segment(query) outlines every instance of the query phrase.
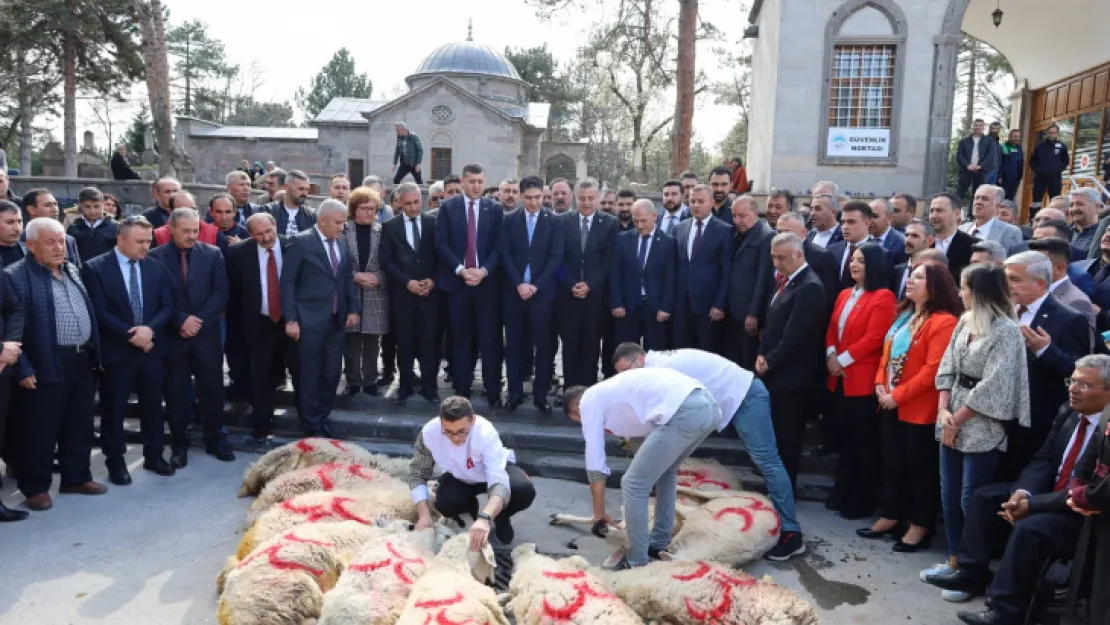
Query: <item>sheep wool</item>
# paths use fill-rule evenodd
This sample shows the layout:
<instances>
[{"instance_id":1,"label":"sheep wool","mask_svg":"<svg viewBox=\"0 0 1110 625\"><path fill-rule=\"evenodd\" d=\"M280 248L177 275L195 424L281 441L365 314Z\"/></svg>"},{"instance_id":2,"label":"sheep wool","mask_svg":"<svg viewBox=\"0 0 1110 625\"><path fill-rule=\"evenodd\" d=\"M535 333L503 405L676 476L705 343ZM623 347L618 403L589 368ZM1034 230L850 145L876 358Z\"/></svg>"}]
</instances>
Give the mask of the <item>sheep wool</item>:
<instances>
[{"instance_id":1,"label":"sheep wool","mask_svg":"<svg viewBox=\"0 0 1110 625\"><path fill-rule=\"evenodd\" d=\"M734 566L741 566L761 557L777 543L781 527L780 520L771 503L766 497L754 492L730 493L714 493L717 497L699 506L683 510L684 521L681 530L675 534L668 549L673 558L684 560L710 560Z\"/></svg>"},{"instance_id":2,"label":"sheep wool","mask_svg":"<svg viewBox=\"0 0 1110 625\"><path fill-rule=\"evenodd\" d=\"M378 457L353 443L324 438L305 438L272 450L250 465L245 471L238 497L243 497L257 495L267 484L283 474L303 468L329 463L356 464L373 467L378 466Z\"/></svg>"},{"instance_id":3,"label":"sheep wool","mask_svg":"<svg viewBox=\"0 0 1110 625\"><path fill-rule=\"evenodd\" d=\"M237 558L243 559L262 542L302 524L351 520L370 526L379 520L404 520L415 523L418 516L407 489L383 487L323 492L309 492L285 501L265 511L243 536L237 551Z\"/></svg>"},{"instance_id":4,"label":"sheep wool","mask_svg":"<svg viewBox=\"0 0 1110 625\"><path fill-rule=\"evenodd\" d=\"M556 624L577 625L643 625L643 620L615 595L601 579L585 570L582 558L558 560L536 553L534 544L524 544L513 550L514 571L509 587L511 598L508 607L518 625L552 625Z\"/></svg>"},{"instance_id":5,"label":"sheep wool","mask_svg":"<svg viewBox=\"0 0 1110 625\"><path fill-rule=\"evenodd\" d=\"M489 625L509 625L493 590L482 582L493 581L495 564L492 548L487 544L479 558L473 558L469 550L469 535L463 532L448 541L429 565L425 573L413 587L397 625L427 625L431 623L471 623Z\"/></svg>"},{"instance_id":6,"label":"sheep wool","mask_svg":"<svg viewBox=\"0 0 1110 625\"><path fill-rule=\"evenodd\" d=\"M255 523L263 513L275 505L307 492L345 490L367 487L378 488L406 488L404 484L377 469L358 464L336 464L332 463L301 469L283 475L268 484L250 506L247 516L247 526Z\"/></svg>"},{"instance_id":7,"label":"sheep wool","mask_svg":"<svg viewBox=\"0 0 1110 625\"><path fill-rule=\"evenodd\" d=\"M701 625L708 623L719 625L818 625L819 621L813 607L788 589L766 580L759 580L740 571L709 562L654 562L646 566L620 571L597 571L599 575L628 606L648 622L663 622L675 625Z\"/></svg>"},{"instance_id":8,"label":"sheep wool","mask_svg":"<svg viewBox=\"0 0 1110 625\"><path fill-rule=\"evenodd\" d=\"M738 491L743 490L741 481L734 472L712 459L706 459L688 458L681 463L677 475L678 486L691 488L702 491L715 491L719 490L732 491Z\"/></svg>"}]
</instances>

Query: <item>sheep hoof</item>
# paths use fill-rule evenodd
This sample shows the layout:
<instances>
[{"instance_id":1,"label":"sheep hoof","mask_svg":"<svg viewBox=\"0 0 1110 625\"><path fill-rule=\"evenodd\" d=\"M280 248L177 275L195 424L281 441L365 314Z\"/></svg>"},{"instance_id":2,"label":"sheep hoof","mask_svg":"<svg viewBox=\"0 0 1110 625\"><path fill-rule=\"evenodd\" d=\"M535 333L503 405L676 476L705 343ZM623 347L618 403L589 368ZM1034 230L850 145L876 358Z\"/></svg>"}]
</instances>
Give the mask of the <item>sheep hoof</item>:
<instances>
[{"instance_id":1,"label":"sheep hoof","mask_svg":"<svg viewBox=\"0 0 1110 625\"><path fill-rule=\"evenodd\" d=\"M511 594L507 592L497 593L496 597L498 603L503 609L507 609L507 605L511 598Z\"/></svg>"}]
</instances>

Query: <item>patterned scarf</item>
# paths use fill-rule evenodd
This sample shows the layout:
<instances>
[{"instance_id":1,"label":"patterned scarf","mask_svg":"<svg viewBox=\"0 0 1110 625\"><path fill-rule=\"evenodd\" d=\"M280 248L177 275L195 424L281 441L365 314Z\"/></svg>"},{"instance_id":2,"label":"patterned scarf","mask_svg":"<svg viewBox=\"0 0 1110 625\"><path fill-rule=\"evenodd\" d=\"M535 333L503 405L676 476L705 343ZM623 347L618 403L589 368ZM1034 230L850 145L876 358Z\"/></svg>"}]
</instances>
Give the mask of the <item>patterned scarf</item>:
<instances>
[{"instance_id":1,"label":"patterned scarf","mask_svg":"<svg viewBox=\"0 0 1110 625\"><path fill-rule=\"evenodd\" d=\"M926 316L917 314L912 309L904 312L896 319L886 336L886 340L890 345L890 352L889 361L891 369L891 378L888 385L892 389L900 383L907 355L913 339L924 323Z\"/></svg>"}]
</instances>

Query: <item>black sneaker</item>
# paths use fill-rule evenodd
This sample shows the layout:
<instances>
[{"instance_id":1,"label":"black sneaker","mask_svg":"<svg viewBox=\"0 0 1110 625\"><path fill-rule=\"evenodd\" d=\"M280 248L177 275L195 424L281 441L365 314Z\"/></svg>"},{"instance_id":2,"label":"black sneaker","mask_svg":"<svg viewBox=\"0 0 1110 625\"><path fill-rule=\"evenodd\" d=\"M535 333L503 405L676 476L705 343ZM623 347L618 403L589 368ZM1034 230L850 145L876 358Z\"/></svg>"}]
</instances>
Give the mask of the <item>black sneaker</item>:
<instances>
[{"instance_id":1,"label":"black sneaker","mask_svg":"<svg viewBox=\"0 0 1110 625\"><path fill-rule=\"evenodd\" d=\"M805 554L806 548L802 536L799 532L788 531L781 534L778 544L765 555L766 559L779 562L787 561L793 556Z\"/></svg>"},{"instance_id":2,"label":"black sneaker","mask_svg":"<svg viewBox=\"0 0 1110 625\"><path fill-rule=\"evenodd\" d=\"M498 541L503 545L507 546L511 545L515 537L515 532L510 519L507 518L503 519L495 519L494 526L494 533Z\"/></svg>"}]
</instances>

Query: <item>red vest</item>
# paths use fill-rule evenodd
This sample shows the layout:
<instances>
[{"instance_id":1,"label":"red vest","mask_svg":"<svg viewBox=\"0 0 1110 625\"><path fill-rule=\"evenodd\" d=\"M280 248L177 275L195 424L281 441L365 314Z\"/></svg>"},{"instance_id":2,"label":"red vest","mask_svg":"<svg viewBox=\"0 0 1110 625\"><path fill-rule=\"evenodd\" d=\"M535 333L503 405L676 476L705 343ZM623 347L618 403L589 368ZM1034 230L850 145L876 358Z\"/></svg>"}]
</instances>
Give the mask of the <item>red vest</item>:
<instances>
[{"instance_id":1,"label":"red vest","mask_svg":"<svg viewBox=\"0 0 1110 625\"><path fill-rule=\"evenodd\" d=\"M217 239L219 231L217 226L202 221L200 224L200 229L198 237L199 241L213 245L217 245ZM170 234L168 226L162 226L154 230L154 235L156 246L164 245L172 240L172 235Z\"/></svg>"}]
</instances>

